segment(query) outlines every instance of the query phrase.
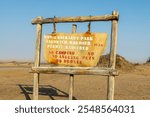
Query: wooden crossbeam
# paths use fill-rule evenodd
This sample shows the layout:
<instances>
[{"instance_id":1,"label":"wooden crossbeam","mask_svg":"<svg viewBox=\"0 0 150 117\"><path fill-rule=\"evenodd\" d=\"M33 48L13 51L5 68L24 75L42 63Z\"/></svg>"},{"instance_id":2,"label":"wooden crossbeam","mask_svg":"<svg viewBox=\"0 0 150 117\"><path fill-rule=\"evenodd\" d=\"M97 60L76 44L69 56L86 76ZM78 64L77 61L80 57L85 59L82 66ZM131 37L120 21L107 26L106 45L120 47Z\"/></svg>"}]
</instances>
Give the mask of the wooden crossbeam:
<instances>
[{"instance_id":1,"label":"wooden crossbeam","mask_svg":"<svg viewBox=\"0 0 150 117\"><path fill-rule=\"evenodd\" d=\"M108 76L112 75L114 76L118 75L118 71L114 69L108 68L92 67L32 67L31 70L32 73L44 73L59 74L66 74L81 75L99 75Z\"/></svg>"},{"instance_id":2,"label":"wooden crossbeam","mask_svg":"<svg viewBox=\"0 0 150 117\"><path fill-rule=\"evenodd\" d=\"M97 21L107 21L118 20L119 19L119 15L117 15L113 14L115 15L110 15L96 16L83 16L69 17L62 17L48 18L43 19L37 18L32 20L32 24L40 24L55 23L53 22L58 23L65 23L69 22L67 23L74 22L82 22Z\"/></svg>"}]
</instances>

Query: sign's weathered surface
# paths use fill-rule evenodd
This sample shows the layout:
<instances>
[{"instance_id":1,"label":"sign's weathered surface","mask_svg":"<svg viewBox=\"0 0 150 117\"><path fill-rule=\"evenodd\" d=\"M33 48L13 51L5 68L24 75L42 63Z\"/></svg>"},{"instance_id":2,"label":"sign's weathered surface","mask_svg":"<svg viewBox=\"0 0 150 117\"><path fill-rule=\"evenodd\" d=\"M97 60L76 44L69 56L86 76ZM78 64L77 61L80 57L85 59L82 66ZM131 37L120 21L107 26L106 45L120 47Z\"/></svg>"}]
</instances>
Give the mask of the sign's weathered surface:
<instances>
[{"instance_id":1,"label":"sign's weathered surface","mask_svg":"<svg viewBox=\"0 0 150 117\"><path fill-rule=\"evenodd\" d=\"M107 33L73 33L75 34L67 33L55 33L53 34L49 34L44 36L44 56L46 60L50 63L55 64L66 66L80 66L87 67L96 66L99 60L101 54L102 54L106 47L107 39L108 36Z\"/></svg>"}]
</instances>

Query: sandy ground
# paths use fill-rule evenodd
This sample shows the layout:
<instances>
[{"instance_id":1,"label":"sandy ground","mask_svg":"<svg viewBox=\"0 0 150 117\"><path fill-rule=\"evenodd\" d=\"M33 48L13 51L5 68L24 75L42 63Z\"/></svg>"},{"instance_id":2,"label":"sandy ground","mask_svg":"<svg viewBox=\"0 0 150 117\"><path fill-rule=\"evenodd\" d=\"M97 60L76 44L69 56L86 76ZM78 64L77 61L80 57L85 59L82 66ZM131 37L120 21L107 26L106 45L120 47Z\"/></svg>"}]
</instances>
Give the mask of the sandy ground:
<instances>
[{"instance_id":1,"label":"sandy ground","mask_svg":"<svg viewBox=\"0 0 150 117\"><path fill-rule=\"evenodd\" d=\"M23 63L22 65L18 65L18 64L14 66L14 63L0 63L0 99L3 100L31 100L32 98L33 82L33 74L29 73L30 69L30 67L26 67L30 64ZM120 72L120 75L115 78L115 99L118 100L150 100L150 63L143 65L137 65L133 70L129 71L124 71ZM75 76L74 89L74 99L79 100L105 100L106 98L107 82L107 77L105 77L94 75L85 75L81 76L77 75ZM69 82L69 76L67 75L45 74L42 74L40 78L40 90L39 99L42 100L67 100L68 98Z\"/></svg>"}]
</instances>

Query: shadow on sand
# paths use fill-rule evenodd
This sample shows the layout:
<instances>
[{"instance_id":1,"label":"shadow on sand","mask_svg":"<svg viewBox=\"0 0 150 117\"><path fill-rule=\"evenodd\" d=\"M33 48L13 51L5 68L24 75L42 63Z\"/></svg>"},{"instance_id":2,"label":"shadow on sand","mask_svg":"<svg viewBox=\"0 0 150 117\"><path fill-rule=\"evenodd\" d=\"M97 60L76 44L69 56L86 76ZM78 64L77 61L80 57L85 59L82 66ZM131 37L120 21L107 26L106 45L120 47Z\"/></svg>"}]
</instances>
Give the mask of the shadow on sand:
<instances>
[{"instance_id":1,"label":"shadow on sand","mask_svg":"<svg viewBox=\"0 0 150 117\"><path fill-rule=\"evenodd\" d=\"M55 100L54 96L55 98L55 96L60 97L64 97L68 98L69 97L68 93L65 92L57 88L50 85L39 85L39 95L46 95L50 97L50 99ZM29 94L33 94L33 86L32 85L18 84L18 85L22 92L20 93L24 94L24 95L26 99L27 100L31 100L31 98ZM74 98L73 96L73 100L76 100L75 96Z\"/></svg>"}]
</instances>

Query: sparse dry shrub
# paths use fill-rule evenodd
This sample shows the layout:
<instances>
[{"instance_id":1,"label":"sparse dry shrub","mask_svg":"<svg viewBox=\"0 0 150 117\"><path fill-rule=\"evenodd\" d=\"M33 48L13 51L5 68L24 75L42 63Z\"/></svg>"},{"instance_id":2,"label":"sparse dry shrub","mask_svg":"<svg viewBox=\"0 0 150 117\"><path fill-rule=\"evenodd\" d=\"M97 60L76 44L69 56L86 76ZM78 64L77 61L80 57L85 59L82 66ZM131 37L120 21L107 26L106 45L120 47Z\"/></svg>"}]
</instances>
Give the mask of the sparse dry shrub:
<instances>
[{"instance_id":1,"label":"sparse dry shrub","mask_svg":"<svg viewBox=\"0 0 150 117\"><path fill-rule=\"evenodd\" d=\"M150 56L147 60L147 62L150 62Z\"/></svg>"}]
</instances>

